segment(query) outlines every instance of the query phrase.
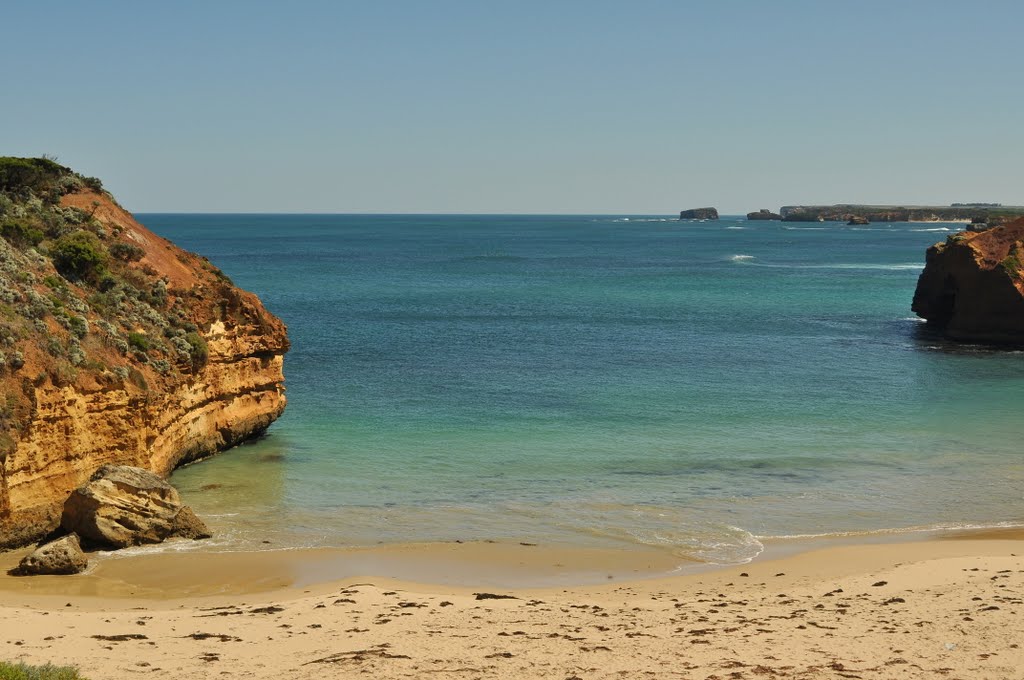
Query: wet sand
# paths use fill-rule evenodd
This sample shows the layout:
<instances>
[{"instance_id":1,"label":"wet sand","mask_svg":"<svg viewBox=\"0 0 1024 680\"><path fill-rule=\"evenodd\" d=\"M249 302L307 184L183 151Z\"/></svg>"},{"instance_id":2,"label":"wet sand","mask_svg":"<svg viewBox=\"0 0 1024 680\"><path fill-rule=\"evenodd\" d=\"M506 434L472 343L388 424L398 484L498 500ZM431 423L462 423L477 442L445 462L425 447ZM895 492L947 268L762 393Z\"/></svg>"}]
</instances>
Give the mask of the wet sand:
<instances>
[{"instance_id":1,"label":"wet sand","mask_svg":"<svg viewBox=\"0 0 1024 680\"><path fill-rule=\"evenodd\" d=\"M331 550L217 555L201 553L163 554L108 560L92 573L78 577L0 578L0 659L77 664L91 678L208 676L274 678L346 677L533 678L918 678L1015 678L1024 676L1024 532L1008 529L920 541L837 545L725 569L629 581L628 570L657 566L633 555L588 554L527 545L447 544L364 550L355 563ZM496 580L571 573L612 576L611 582L541 587L451 585L475 559L477 572L494 574ZM420 577L401 581L381 576L390 566L404 573L421 568ZM339 558L347 569L366 568L363 574L323 581L337 571Z\"/></svg>"}]
</instances>

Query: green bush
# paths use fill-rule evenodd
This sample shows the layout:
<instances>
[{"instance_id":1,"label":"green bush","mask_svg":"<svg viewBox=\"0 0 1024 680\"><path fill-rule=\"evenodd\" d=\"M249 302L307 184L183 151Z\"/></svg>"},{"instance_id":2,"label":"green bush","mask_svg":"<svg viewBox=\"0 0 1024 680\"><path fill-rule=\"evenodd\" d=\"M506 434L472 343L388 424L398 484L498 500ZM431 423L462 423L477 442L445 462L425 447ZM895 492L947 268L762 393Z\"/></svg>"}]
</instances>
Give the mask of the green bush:
<instances>
[{"instance_id":1,"label":"green bush","mask_svg":"<svg viewBox=\"0 0 1024 680\"><path fill-rule=\"evenodd\" d=\"M152 346L148 337L144 334L136 332L130 332L128 335L128 342L129 346L141 352L147 352Z\"/></svg>"},{"instance_id":2,"label":"green bush","mask_svg":"<svg viewBox=\"0 0 1024 680\"><path fill-rule=\"evenodd\" d=\"M0 680L84 680L76 668L68 666L57 666L50 664L39 666L33 666L22 663L13 664L0 661Z\"/></svg>"},{"instance_id":3,"label":"green bush","mask_svg":"<svg viewBox=\"0 0 1024 680\"><path fill-rule=\"evenodd\" d=\"M209 356L209 351L208 346L204 339L196 332L190 332L186 334L185 339L190 347L190 354L193 366L196 369L202 368L208 362Z\"/></svg>"},{"instance_id":4,"label":"green bush","mask_svg":"<svg viewBox=\"0 0 1024 680\"><path fill-rule=\"evenodd\" d=\"M137 245L125 242L117 242L110 246L109 251L112 256L120 260L128 262L136 262L142 259L145 254L145 250Z\"/></svg>"},{"instance_id":5,"label":"green bush","mask_svg":"<svg viewBox=\"0 0 1024 680\"><path fill-rule=\"evenodd\" d=\"M21 247L38 245L44 238L44 233L40 230L24 222L17 220L4 220L0 225L0 235L13 244Z\"/></svg>"},{"instance_id":6,"label":"green bush","mask_svg":"<svg viewBox=\"0 0 1024 680\"><path fill-rule=\"evenodd\" d=\"M103 186L101 180L95 177L81 177L82 183L87 187L92 190L96 192L103 192Z\"/></svg>"},{"instance_id":7,"label":"green bush","mask_svg":"<svg viewBox=\"0 0 1024 680\"><path fill-rule=\"evenodd\" d=\"M101 279L106 272L108 256L102 244L95 235L87 231L79 230L58 239L49 251L59 273L69 280L76 281L95 282Z\"/></svg>"},{"instance_id":8,"label":"green bush","mask_svg":"<svg viewBox=\"0 0 1024 680\"><path fill-rule=\"evenodd\" d=\"M84 316L68 315L69 329L76 338L83 338L89 333L89 325L87 320Z\"/></svg>"},{"instance_id":9,"label":"green bush","mask_svg":"<svg viewBox=\"0 0 1024 680\"><path fill-rule=\"evenodd\" d=\"M1013 248L1008 254L999 264L1005 272L1012 277L1019 277L1024 271L1024 262L1021 261L1024 254L1019 246Z\"/></svg>"},{"instance_id":10,"label":"green bush","mask_svg":"<svg viewBox=\"0 0 1024 680\"><path fill-rule=\"evenodd\" d=\"M44 158L30 158L0 157L0 191L22 194L29 192L40 194L48 193L54 188L61 177L68 174L73 174L70 169L60 165L52 160Z\"/></svg>"}]
</instances>

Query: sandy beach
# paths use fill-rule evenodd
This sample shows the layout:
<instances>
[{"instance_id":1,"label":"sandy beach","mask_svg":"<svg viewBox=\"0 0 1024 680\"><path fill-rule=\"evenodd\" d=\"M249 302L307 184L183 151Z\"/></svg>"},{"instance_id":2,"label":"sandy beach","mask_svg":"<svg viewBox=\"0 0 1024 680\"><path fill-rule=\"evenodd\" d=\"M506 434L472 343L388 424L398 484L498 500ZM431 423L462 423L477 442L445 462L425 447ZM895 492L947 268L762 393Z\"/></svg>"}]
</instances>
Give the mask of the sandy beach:
<instances>
[{"instance_id":1,"label":"sandy beach","mask_svg":"<svg viewBox=\"0 0 1024 680\"><path fill-rule=\"evenodd\" d=\"M2 660L78 665L87 678L214 676L268 678L354 677L395 678L765 678L1019 678L1024 676L1024 531L1006 530L935 538L924 541L837 545L723 569L659 578L630 578L628 573L650 559L521 545L443 544L368 551L355 560L345 551L288 551L253 554L167 553L108 560L88 574L74 577L0 578L0 629L4 630ZM492 574L493 582L553 578L562 569L579 575L587 562L593 573L610 570L611 581L580 586L490 587L452 585L460 565L475 564L478 574ZM369 575L323 581L339 569L391 570L388 565L424 566L420 582ZM5 567L18 555L3 555Z\"/></svg>"}]
</instances>

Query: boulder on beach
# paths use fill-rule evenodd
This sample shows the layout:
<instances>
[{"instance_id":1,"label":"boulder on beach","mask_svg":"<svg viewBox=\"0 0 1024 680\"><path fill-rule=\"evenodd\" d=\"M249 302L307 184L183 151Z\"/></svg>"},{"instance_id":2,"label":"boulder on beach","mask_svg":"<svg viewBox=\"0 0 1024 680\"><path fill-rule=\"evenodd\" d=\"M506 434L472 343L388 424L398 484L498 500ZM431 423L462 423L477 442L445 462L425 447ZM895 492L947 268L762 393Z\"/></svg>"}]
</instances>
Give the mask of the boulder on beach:
<instances>
[{"instance_id":1,"label":"boulder on beach","mask_svg":"<svg viewBox=\"0 0 1024 680\"><path fill-rule=\"evenodd\" d=\"M16 575L64 575L81 573L86 567L88 560L81 547L78 536L72 533L40 546L33 552L21 560L18 567L12 572Z\"/></svg>"},{"instance_id":2,"label":"boulder on beach","mask_svg":"<svg viewBox=\"0 0 1024 680\"><path fill-rule=\"evenodd\" d=\"M118 465L105 465L95 472L88 482L74 491L65 503L61 523L63 529L76 533L89 543L104 547L122 548L134 545L158 543L170 537L205 538L210 536L208 529L188 507L183 505L176 489L156 475L144 469Z\"/></svg>"}]
</instances>

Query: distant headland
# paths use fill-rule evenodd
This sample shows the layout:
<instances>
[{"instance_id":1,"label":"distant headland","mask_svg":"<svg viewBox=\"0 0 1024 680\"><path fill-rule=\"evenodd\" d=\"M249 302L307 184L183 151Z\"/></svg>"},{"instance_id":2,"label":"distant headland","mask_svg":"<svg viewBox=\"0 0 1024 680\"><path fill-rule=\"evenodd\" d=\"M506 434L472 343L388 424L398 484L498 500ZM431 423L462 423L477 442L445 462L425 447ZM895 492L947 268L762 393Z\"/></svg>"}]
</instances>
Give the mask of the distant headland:
<instances>
[{"instance_id":1,"label":"distant headland","mask_svg":"<svg viewBox=\"0 0 1024 680\"><path fill-rule=\"evenodd\" d=\"M911 205L905 206L852 204L818 205L790 205L781 207L779 213L783 221L861 221L865 219L870 222L948 222L952 221L967 222L991 222L993 217L1003 221L1007 218L1024 215L1024 207L1014 206L1004 206L994 203L955 203L948 206Z\"/></svg>"},{"instance_id":2,"label":"distant headland","mask_svg":"<svg viewBox=\"0 0 1024 680\"><path fill-rule=\"evenodd\" d=\"M1024 206L1006 206L999 203L953 203L947 206L909 205L836 204L832 205L783 205L777 213L764 208L746 214L746 219L754 221L776 220L792 222L813 222L836 221L858 224L866 224L872 222L960 222L982 224L987 227L1000 225L1024 215ZM714 206L680 211L680 220L719 220L719 212Z\"/></svg>"}]
</instances>

